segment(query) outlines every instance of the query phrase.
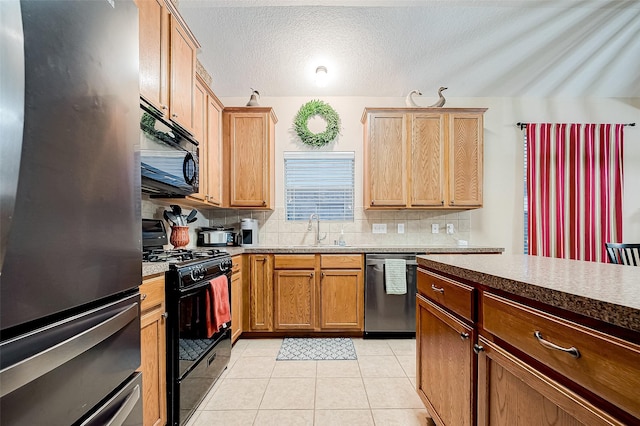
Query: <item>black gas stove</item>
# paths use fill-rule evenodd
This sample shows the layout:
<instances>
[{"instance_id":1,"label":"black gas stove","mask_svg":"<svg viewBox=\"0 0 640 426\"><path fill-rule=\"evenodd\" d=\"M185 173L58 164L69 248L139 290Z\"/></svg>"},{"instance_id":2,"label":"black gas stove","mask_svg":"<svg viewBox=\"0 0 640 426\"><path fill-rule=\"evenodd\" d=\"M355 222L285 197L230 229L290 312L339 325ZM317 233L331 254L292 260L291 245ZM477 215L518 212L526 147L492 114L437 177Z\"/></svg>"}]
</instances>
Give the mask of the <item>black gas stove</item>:
<instances>
[{"instance_id":1,"label":"black gas stove","mask_svg":"<svg viewBox=\"0 0 640 426\"><path fill-rule=\"evenodd\" d=\"M177 426L185 424L229 363L231 352L231 321L226 322L218 329L211 329L211 318L224 295L231 307L230 292L232 261L228 253L217 249L207 248L168 250L162 250L167 243L166 228L161 220L143 219L143 260L151 262L169 262L168 270L165 274L165 297L167 313L166 321L167 333L167 367L168 425ZM214 279L217 284L222 276L226 277L226 295L213 289Z\"/></svg>"}]
</instances>

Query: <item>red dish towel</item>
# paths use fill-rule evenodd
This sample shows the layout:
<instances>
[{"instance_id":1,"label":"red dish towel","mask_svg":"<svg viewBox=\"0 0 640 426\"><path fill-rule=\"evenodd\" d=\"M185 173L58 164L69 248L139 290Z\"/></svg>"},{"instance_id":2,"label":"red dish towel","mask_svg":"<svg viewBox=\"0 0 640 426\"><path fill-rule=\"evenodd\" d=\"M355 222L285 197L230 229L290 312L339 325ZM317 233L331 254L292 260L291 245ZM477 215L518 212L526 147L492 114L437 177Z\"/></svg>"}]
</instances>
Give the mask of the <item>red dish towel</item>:
<instances>
[{"instance_id":1,"label":"red dish towel","mask_svg":"<svg viewBox=\"0 0 640 426\"><path fill-rule=\"evenodd\" d=\"M223 325L231 320L230 313L230 308L228 288L228 280L226 274L222 276L212 279L206 293L206 304L208 308L206 311L207 337L211 338Z\"/></svg>"}]
</instances>

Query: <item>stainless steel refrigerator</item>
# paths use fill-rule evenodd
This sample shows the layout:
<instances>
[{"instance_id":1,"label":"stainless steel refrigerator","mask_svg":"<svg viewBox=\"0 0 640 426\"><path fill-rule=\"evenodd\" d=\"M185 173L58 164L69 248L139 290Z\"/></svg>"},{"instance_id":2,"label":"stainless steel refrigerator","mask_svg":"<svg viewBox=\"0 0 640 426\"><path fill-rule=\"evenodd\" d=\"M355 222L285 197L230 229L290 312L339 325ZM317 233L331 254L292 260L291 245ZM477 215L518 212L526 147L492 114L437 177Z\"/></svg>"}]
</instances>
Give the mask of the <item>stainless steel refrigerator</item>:
<instances>
[{"instance_id":1,"label":"stainless steel refrigerator","mask_svg":"<svg viewBox=\"0 0 640 426\"><path fill-rule=\"evenodd\" d=\"M0 5L0 254L0 421L1 425L142 424L141 377L135 370L140 365L139 302L138 286L141 282L140 183L139 160L136 153L139 135L138 44L138 11L132 0L55 1L1 0Z\"/></svg>"}]
</instances>

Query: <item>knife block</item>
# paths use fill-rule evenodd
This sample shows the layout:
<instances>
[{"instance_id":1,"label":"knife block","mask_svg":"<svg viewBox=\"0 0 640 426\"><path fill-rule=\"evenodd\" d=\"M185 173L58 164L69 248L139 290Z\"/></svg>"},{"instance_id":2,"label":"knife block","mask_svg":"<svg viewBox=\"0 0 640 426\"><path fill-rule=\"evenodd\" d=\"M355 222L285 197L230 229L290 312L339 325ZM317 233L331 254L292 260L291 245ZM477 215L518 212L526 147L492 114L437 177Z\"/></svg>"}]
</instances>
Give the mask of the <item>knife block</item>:
<instances>
[{"instance_id":1,"label":"knife block","mask_svg":"<svg viewBox=\"0 0 640 426\"><path fill-rule=\"evenodd\" d=\"M171 226L170 242L174 247L174 249L182 249L186 248L186 247L189 242L189 226Z\"/></svg>"}]
</instances>

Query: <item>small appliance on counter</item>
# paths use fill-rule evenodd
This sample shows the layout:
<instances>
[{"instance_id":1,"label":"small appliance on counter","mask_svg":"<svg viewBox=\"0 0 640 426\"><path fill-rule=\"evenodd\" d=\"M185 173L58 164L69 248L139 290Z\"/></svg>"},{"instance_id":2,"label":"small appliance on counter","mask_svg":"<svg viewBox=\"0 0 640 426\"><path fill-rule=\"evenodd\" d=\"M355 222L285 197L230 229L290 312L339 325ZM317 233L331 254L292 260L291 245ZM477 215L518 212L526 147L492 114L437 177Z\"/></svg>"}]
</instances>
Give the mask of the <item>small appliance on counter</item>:
<instances>
[{"instance_id":1,"label":"small appliance on counter","mask_svg":"<svg viewBox=\"0 0 640 426\"><path fill-rule=\"evenodd\" d=\"M257 219L245 218L241 220L241 233L240 244L243 246L254 246L258 245L258 235L259 231Z\"/></svg>"},{"instance_id":2,"label":"small appliance on counter","mask_svg":"<svg viewBox=\"0 0 640 426\"><path fill-rule=\"evenodd\" d=\"M204 247L233 246L238 245L238 233L233 232L234 228L225 228L221 226L216 227L203 227L198 231L197 246Z\"/></svg>"}]
</instances>

